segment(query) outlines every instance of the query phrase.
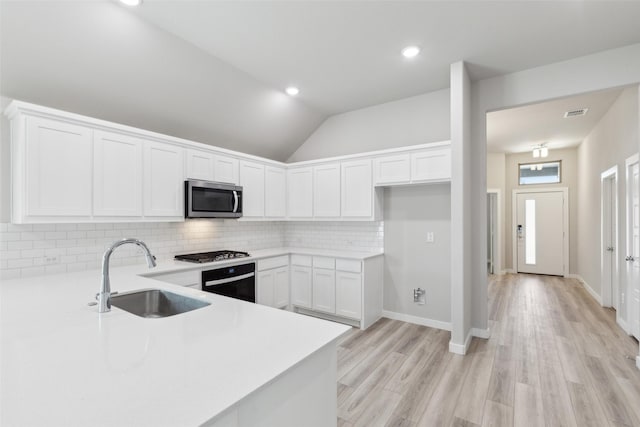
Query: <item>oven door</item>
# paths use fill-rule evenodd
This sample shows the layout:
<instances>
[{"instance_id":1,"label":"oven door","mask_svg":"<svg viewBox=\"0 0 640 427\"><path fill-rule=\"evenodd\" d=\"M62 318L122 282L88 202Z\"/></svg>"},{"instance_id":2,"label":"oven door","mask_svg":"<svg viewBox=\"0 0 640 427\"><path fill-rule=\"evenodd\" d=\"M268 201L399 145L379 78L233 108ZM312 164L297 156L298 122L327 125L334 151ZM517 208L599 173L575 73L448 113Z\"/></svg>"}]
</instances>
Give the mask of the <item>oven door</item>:
<instances>
[{"instance_id":1,"label":"oven door","mask_svg":"<svg viewBox=\"0 0 640 427\"><path fill-rule=\"evenodd\" d=\"M185 218L237 218L242 216L242 187L231 184L219 183L206 181L188 180L185 183Z\"/></svg>"},{"instance_id":2,"label":"oven door","mask_svg":"<svg viewBox=\"0 0 640 427\"><path fill-rule=\"evenodd\" d=\"M222 268L214 270L202 271L202 290L205 291L254 303L256 302L255 291L255 263L247 264Z\"/></svg>"}]
</instances>

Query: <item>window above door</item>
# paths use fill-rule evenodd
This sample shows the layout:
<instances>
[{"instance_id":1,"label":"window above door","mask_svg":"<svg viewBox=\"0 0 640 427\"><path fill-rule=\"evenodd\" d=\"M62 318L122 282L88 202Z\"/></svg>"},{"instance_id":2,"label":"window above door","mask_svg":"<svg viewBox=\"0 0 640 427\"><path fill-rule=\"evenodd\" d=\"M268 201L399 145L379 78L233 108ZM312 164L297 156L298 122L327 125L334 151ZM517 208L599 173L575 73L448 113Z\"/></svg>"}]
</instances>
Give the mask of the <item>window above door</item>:
<instances>
[{"instance_id":1,"label":"window above door","mask_svg":"<svg viewBox=\"0 0 640 427\"><path fill-rule=\"evenodd\" d=\"M518 165L519 185L544 184L555 184L561 182L561 161L552 161L550 162L528 163L522 163Z\"/></svg>"}]
</instances>

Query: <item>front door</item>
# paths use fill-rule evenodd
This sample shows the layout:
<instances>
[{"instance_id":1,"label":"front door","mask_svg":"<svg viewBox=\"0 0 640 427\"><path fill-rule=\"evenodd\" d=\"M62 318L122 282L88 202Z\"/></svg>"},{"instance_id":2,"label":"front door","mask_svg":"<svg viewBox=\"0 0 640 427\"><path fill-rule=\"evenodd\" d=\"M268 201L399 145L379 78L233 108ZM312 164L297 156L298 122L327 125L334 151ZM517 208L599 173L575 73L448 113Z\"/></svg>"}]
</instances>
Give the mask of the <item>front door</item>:
<instances>
[{"instance_id":1,"label":"front door","mask_svg":"<svg viewBox=\"0 0 640 427\"><path fill-rule=\"evenodd\" d=\"M516 229L517 271L521 273L528 273L564 276L565 234L567 224L565 224L565 191L560 191L524 192L516 194Z\"/></svg>"},{"instance_id":2,"label":"front door","mask_svg":"<svg viewBox=\"0 0 640 427\"><path fill-rule=\"evenodd\" d=\"M640 339L640 226L640 207L639 203L640 195L639 171L638 156L633 156L626 161L627 171L626 172L627 184L627 238L626 275L627 288L629 293L629 325L631 332L636 338Z\"/></svg>"}]
</instances>

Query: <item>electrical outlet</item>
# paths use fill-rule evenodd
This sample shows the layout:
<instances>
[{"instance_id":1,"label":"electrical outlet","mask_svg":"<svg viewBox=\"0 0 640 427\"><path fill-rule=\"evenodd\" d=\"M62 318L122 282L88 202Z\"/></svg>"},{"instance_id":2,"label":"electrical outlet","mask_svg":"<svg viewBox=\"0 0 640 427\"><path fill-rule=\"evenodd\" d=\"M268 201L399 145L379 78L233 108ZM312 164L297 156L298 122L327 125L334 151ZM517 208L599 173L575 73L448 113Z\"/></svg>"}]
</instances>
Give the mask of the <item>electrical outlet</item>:
<instances>
[{"instance_id":1,"label":"electrical outlet","mask_svg":"<svg viewBox=\"0 0 640 427\"><path fill-rule=\"evenodd\" d=\"M59 259L58 256L46 256L44 259L44 264L47 265L52 265L57 264L59 263Z\"/></svg>"},{"instance_id":2,"label":"electrical outlet","mask_svg":"<svg viewBox=\"0 0 640 427\"><path fill-rule=\"evenodd\" d=\"M434 232L427 232L427 243L434 243Z\"/></svg>"},{"instance_id":3,"label":"electrical outlet","mask_svg":"<svg viewBox=\"0 0 640 427\"><path fill-rule=\"evenodd\" d=\"M424 289L418 288L413 290L414 302L418 304L419 305L425 305L426 301L426 292Z\"/></svg>"}]
</instances>

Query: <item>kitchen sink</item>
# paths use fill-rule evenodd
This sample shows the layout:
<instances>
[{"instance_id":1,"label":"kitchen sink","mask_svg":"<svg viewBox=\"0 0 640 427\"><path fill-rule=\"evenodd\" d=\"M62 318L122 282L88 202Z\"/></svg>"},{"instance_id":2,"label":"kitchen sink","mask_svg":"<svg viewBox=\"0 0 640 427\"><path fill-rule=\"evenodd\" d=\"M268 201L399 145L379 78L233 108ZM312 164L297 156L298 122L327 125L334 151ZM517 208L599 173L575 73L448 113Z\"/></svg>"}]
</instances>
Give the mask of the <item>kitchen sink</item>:
<instances>
[{"instance_id":1,"label":"kitchen sink","mask_svg":"<svg viewBox=\"0 0 640 427\"><path fill-rule=\"evenodd\" d=\"M147 289L143 290L120 294L112 295L111 300L112 305L135 315L146 318L162 318L184 313L211 305L208 302L159 289Z\"/></svg>"}]
</instances>

